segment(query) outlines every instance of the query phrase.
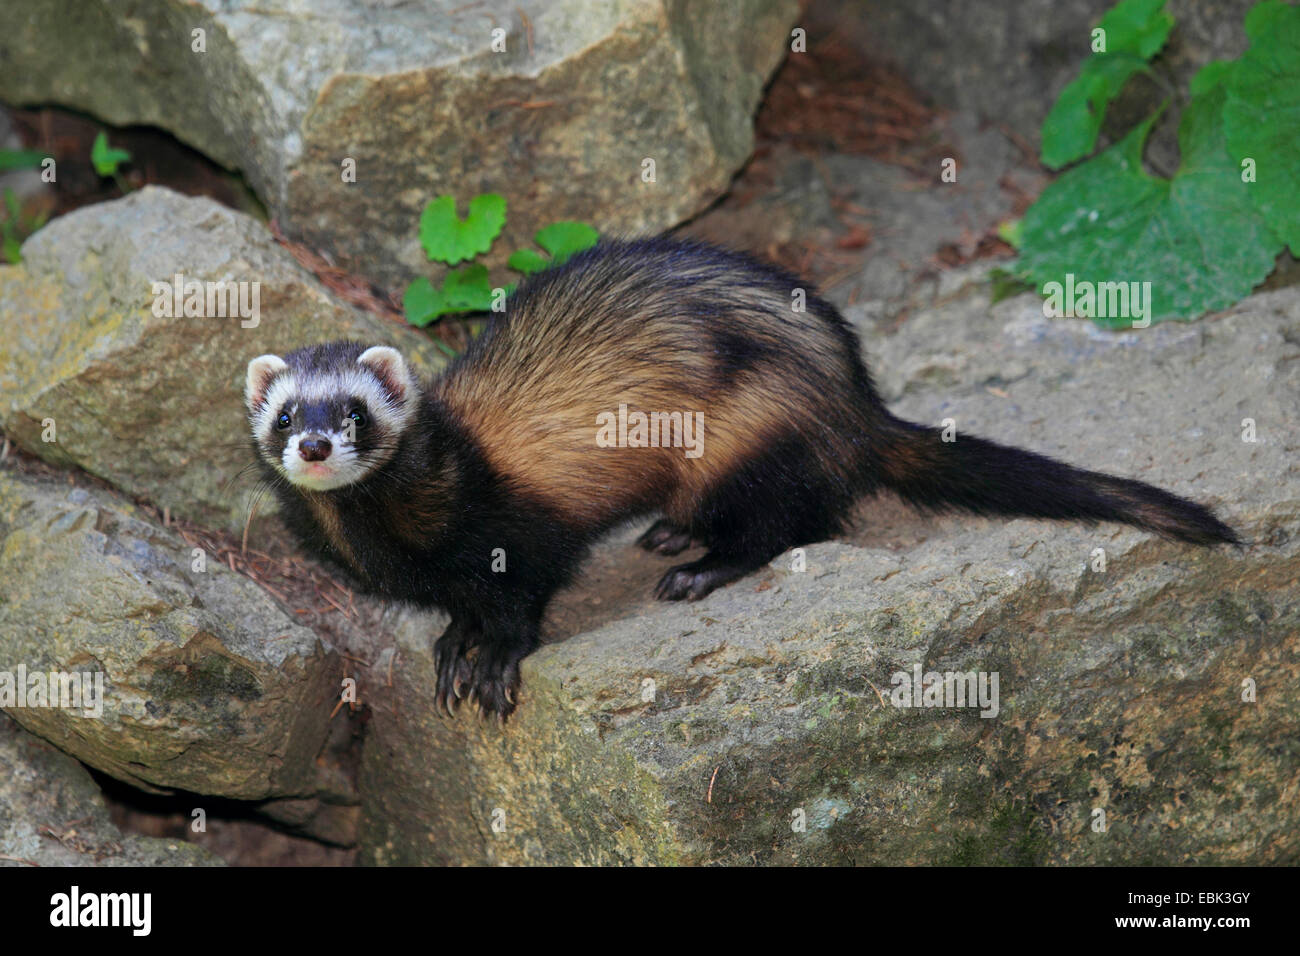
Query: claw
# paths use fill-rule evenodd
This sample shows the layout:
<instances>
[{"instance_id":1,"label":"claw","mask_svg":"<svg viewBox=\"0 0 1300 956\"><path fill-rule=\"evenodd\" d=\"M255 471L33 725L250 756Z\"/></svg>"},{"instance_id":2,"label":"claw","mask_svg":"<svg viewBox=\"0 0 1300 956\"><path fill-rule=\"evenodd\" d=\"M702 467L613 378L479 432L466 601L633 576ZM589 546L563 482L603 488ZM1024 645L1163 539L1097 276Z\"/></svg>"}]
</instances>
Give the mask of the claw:
<instances>
[{"instance_id":1,"label":"claw","mask_svg":"<svg viewBox=\"0 0 1300 956\"><path fill-rule=\"evenodd\" d=\"M453 682L453 692L456 698L463 698L464 696L463 690L465 683L460 677L456 677Z\"/></svg>"}]
</instances>

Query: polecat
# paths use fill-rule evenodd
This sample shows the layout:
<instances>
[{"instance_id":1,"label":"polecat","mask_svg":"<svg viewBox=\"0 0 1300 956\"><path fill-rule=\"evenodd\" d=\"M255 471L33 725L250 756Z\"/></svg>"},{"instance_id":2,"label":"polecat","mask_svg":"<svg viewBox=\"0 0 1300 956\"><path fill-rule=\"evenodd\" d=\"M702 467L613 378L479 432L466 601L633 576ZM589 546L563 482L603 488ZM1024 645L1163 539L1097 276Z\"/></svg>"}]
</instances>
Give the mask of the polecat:
<instances>
[{"instance_id":1,"label":"polecat","mask_svg":"<svg viewBox=\"0 0 1300 956\"><path fill-rule=\"evenodd\" d=\"M1141 482L1078 469L1046 457L967 435L943 442L940 430L896 419L881 403L861 357L858 336L830 303L809 292L804 311L792 307L805 285L789 273L719 247L662 239L605 242L521 283L504 310L436 382L420 384L396 349L343 342L253 358L247 369L246 400L257 450L290 526L308 546L347 569L366 590L447 610L452 621L436 644L438 705L450 713L464 697L503 719L516 708L520 661L538 646L539 622L552 595L571 580L594 538L633 518L662 515L638 540L645 549L671 556L700 541L708 553L664 573L654 593L663 600L696 599L751 572L792 547L828 539L842 530L854 499L887 487L921 508L1065 519L1115 520L1198 545L1239 541L1207 508Z\"/></svg>"}]
</instances>

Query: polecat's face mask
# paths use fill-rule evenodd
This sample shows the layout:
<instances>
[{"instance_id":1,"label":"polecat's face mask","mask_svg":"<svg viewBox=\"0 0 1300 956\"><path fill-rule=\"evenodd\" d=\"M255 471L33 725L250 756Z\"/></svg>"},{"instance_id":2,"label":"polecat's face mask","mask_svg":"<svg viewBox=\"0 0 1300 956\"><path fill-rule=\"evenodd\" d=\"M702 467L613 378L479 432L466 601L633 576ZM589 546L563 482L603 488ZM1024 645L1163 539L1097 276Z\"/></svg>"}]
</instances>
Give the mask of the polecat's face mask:
<instances>
[{"instance_id":1,"label":"polecat's face mask","mask_svg":"<svg viewBox=\"0 0 1300 956\"><path fill-rule=\"evenodd\" d=\"M338 356L309 348L290 353L285 359L269 354L256 357L248 365L245 394L251 429L260 454L276 471L295 485L311 491L329 491L357 483L391 458L415 407L418 388L398 351L380 345L360 352L355 361L337 362Z\"/></svg>"}]
</instances>

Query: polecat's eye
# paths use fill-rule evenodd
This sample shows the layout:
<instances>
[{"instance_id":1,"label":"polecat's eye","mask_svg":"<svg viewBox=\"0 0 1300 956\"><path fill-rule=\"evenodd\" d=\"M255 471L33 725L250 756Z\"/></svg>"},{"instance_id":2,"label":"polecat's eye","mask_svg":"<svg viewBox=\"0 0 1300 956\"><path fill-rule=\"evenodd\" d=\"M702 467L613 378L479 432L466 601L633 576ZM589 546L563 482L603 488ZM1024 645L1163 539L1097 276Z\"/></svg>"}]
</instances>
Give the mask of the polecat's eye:
<instances>
[{"instance_id":1,"label":"polecat's eye","mask_svg":"<svg viewBox=\"0 0 1300 956\"><path fill-rule=\"evenodd\" d=\"M291 418L287 412L281 412L276 421L278 428L282 430L290 428L291 423Z\"/></svg>"},{"instance_id":2,"label":"polecat's eye","mask_svg":"<svg viewBox=\"0 0 1300 956\"><path fill-rule=\"evenodd\" d=\"M354 423L355 427L360 428L364 427L368 422L366 415L360 410L355 409L348 413L348 418Z\"/></svg>"}]
</instances>

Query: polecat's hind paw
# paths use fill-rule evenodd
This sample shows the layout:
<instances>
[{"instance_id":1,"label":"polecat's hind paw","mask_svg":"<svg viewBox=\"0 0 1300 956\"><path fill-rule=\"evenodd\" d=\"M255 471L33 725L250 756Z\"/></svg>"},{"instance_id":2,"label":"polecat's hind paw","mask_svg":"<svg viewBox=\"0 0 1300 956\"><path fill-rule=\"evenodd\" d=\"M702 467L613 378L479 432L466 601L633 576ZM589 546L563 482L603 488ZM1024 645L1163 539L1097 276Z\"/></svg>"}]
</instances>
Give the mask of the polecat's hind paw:
<instances>
[{"instance_id":1,"label":"polecat's hind paw","mask_svg":"<svg viewBox=\"0 0 1300 956\"><path fill-rule=\"evenodd\" d=\"M662 578L656 588L655 595L659 600L699 600L714 590L743 576L756 568L761 562L739 561L719 556L713 551L696 561L672 567Z\"/></svg>"},{"instance_id":2,"label":"polecat's hind paw","mask_svg":"<svg viewBox=\"0 0 1300 956\"><path fill-rule=\"evenodd\" d=\"M675 555L688 548L691 543L691 537L688 530L666 519L660 519L636 540L637 545L648 551L669 556Z\"/></svg>"}]
</instances>

